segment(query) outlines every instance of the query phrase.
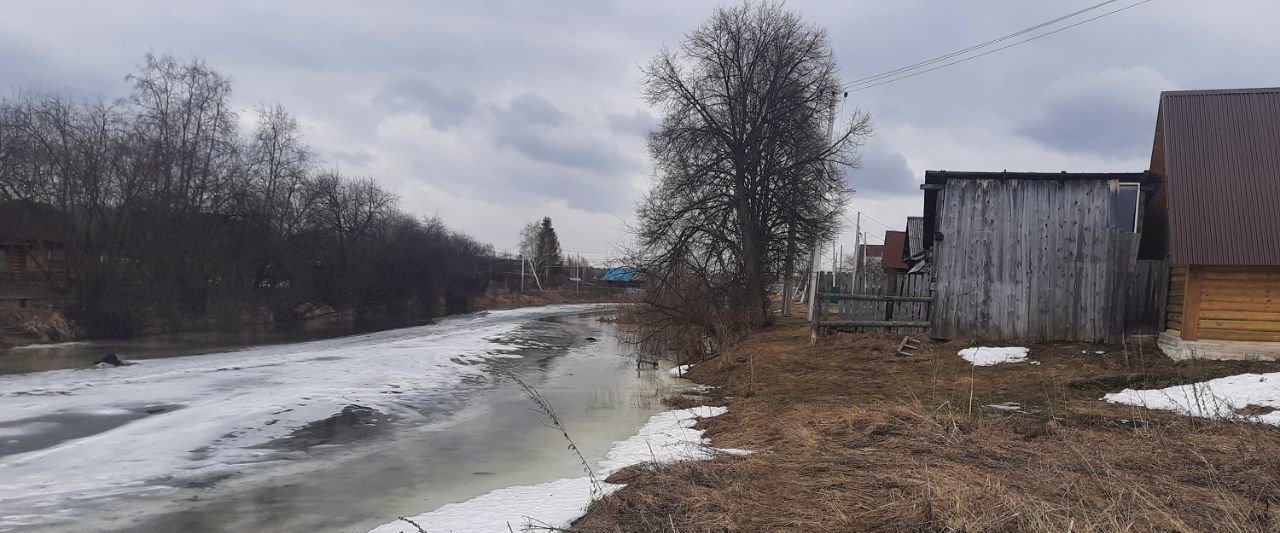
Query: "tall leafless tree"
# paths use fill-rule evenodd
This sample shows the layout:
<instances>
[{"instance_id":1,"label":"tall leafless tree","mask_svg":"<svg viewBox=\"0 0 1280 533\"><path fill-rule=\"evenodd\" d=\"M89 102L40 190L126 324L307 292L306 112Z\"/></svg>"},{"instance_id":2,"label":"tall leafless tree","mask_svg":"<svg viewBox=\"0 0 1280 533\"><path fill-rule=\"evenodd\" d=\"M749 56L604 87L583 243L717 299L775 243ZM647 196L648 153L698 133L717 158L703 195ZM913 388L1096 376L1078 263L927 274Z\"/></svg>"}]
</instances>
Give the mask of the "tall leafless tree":
<instances>
[{"instance_id":1,"label":"tall leafless tree","mask_svg":"<svg viewBox=\"0 0 1280 533\"><path fill-rule=\"evenodd\" d=\"M765 323L769 313L767 290L782 275L789 276L798 254L811 247L814 240L838 230L838 214L851 194L843 178L843 169L858 165L856 149L871 132L870 117L856 110L838 122L833 112L841 90L833 53L824 29L808 24L778 3L747 3L715 10L709 20L684 38L677 50L662 50L644 71L644 97L662 112L661 126L650 135L649 145L658 178L638 209L638 259L652 285L650 310L667 322L691 321L690 309L736 309L742 316L728 329L755 328Z\"/></svg>"}]
</instances>

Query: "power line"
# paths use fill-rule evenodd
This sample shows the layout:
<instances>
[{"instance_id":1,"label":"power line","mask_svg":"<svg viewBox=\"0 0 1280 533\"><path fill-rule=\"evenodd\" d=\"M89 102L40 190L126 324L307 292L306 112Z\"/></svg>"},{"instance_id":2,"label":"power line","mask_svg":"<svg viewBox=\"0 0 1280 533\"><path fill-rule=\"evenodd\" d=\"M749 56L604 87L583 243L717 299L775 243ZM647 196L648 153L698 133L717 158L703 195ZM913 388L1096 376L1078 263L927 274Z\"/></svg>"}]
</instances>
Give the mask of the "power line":
<instances>
[{"instance_id":1,"label":"power line","mask_svg":"<svg viewBox=\"0 0 1280 533\"><path fill-rule=\"evenodd\" d=\"M912 70L983 48L1033 31L1076 16L1118 1L1119 0L1108 0L1085 8L1000 37L976 44L960 50L875 75L854 80L845 85L846 88L871 82L900 73Z\"/></svg>"},{"instance_id":2,"label":"power line","mask_svg":"<svg viewBox=\"0 0 1280 533\"><path fill-rule=\"evenodd\" d=\"M902 231L879 220L865 213L854 209L854 213L860 214L861 216L870 220L874 222L891 231ZM850 224L855 222L846 214L841 214Z\"/></svg>"},{"instance_id":3,"label":"power line","mask_svg":"<svg viewBox=\"0 0 1280 533\"><path fill-rule=\"evenodd\" d=\"M1147 3L1153 0L1144 0L1065 26L974 55L969 56L926 69L904 74L921 66L957 56L1004 40L1010 37L1020 35L1062 20L1115 1L1111 0L1050 22L994 40L982 45L936 58L918 65L895 69L900 76L895 76L894 71L890 71L847 84L843 87L852 93L906 79L989 55L1013 47L1043 38ZM893 76L885 80L885 76Z\"/></svg>"}]
</instances>

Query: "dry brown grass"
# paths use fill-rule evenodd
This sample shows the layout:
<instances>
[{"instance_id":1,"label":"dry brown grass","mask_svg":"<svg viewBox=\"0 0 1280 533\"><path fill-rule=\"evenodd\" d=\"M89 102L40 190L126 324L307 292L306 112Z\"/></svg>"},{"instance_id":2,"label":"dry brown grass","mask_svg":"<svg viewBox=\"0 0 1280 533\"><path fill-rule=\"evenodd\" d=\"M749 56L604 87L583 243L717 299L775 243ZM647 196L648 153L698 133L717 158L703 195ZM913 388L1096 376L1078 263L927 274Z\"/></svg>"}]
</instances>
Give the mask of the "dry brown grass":
<instances>
[{"instance_id":1,"label":"dry brown grass","mask_svg":"<svg viewBox=\"0 0 1280 533\"><path fill-rule=\"evenodd\" d=\"M591 532L649 531L1280 531L1280 431L1267 426L1193 419L1099 402L1102 393L1128 386L1158 386L1248 371L1277 371L1275 363L1217 362L1175 363L1155 354L1122 353L1120 348L1062 344L1033 346L1032 355L1043 363L973 368L954 354L968 343L928 343L917 358L893 357L899 338L851 335L809 346L804 323L786 322L752 337L735 349L690 371L691 379L720 386L719 395L731 397L729 414L702 422L716 446L754 449L755 455L621 472L629 487L596 503L572 529ZM982 406L1002 401L1020 401L1027 413L1003 413Z\"/></svg>"}]
</instances>

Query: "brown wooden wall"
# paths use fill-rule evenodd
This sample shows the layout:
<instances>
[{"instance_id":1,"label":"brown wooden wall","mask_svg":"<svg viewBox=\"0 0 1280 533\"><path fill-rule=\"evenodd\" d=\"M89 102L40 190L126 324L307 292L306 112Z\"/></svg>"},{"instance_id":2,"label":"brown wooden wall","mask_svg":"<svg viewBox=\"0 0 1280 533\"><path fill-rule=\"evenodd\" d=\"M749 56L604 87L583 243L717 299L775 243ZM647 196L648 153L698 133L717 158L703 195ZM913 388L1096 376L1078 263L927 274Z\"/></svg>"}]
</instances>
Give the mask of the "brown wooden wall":
<instances>
[{"instance_id":1,"label":"brown wooden wall","mask_svg":"<svg viewBox=\"0 0 1280 533\"><path fill-rule=\"evenodd\" d=\"M1280 267L1237 267L1193 265L1174 269L1171 280L1170 304L1167 311L1169 329L1178 330L1184 340L1197 340L1201 339L1280 342Z\"/></svg>"}]
</instances>

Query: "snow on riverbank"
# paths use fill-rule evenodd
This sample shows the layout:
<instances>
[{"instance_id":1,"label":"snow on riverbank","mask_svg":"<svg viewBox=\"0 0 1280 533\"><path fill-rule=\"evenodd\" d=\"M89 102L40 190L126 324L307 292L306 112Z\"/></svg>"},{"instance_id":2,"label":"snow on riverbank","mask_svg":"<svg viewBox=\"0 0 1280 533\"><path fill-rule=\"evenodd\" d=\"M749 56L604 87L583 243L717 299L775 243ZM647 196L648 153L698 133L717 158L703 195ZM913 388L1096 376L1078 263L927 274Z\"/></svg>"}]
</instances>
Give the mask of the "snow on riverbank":
<instances>
[{"instance_id":1,"label":"snow on riverbank","mask_svg":"<svg viewBox=\"0 0 1280 533\"><path fill-rule=\"evenodd\" d=\"M691 369L692 365L681 365L668 369L669 374L674 377L682 377Z\"/></svg>"},{"instance_id":2,"label":"snow on riverbank","mask_svg":"<svg viewBox=\"0 0 1280 533\"><path fill-rule=\"evenodd\" d=\"M1102 399L1110 403L1133 405L1152 409L1173 411L1184 415L1208 418L1236 418L1254 420L1273 425L1280 425L1280 373L1260 374L1251 373L1220 378L1198 383L1174 386L1162 389L1146 390L1126 389L1120 392L1105 395Z\"/></svg>"},{"instance_id":3,"label":"snow on riverbank","mask_svg":"<svg viewBox=\"0 0 1280 533\"><path fill-rule=\"evenodd\" d=\"M29 511L34 506L58 509L64 501L81 501L142 491L162 491L170 487L197 486L240 473L256 465L289 458L289 452L257 447L356 404L405 420L421 419L425 397L448 394L454 387L483 374L486 361L512 356L521 345L511 334L532 319L592 310L592 305L562 305L478 313L447 318L436 324L312 342L260 347L225 353L148 360L138 365L101 369L63 370L0 376L0 520Z\"/></svg>"},{"instance_id":4,"label":"snow on riverbank","mask_svg":"<svg viewBox=\"0 0 1280 533\"><path fill-rule=\"evenodd\" d=\"M976 347L960 350L958 355L968 361L974 366L992 366L996 364L1026 362L1029 351L1027 347Z\"/></svg>"},{"instance_id":5,"label":"snow on riverbank","mask_svg":"<svg viewBox=\"0 0 1280 533\"><path fill-rule=\"evenodd\" d=\"M585 477L567 478L540 484L499 489L467 501L445 505L437 510L408 518L427 531L447 533L486 533L511 530L522 531L543 528L564 528L584 513L587 507L593 500L591 479ZM699 407L669 411L655 415L633 436L614 445L595 471L597 478L602 479L623 468L644 463L670 463L680 461L709 459L720 453L740 455L751 453L744 450L710 448L707 440L702 438L703 430L694 429L697 419L718 416L726 412L726 407ZM411 526L402 520L377 527L369 533L398 533ZM601 482L603 494L609 494L625 486Z\"/></svg>"}]
</instances>

